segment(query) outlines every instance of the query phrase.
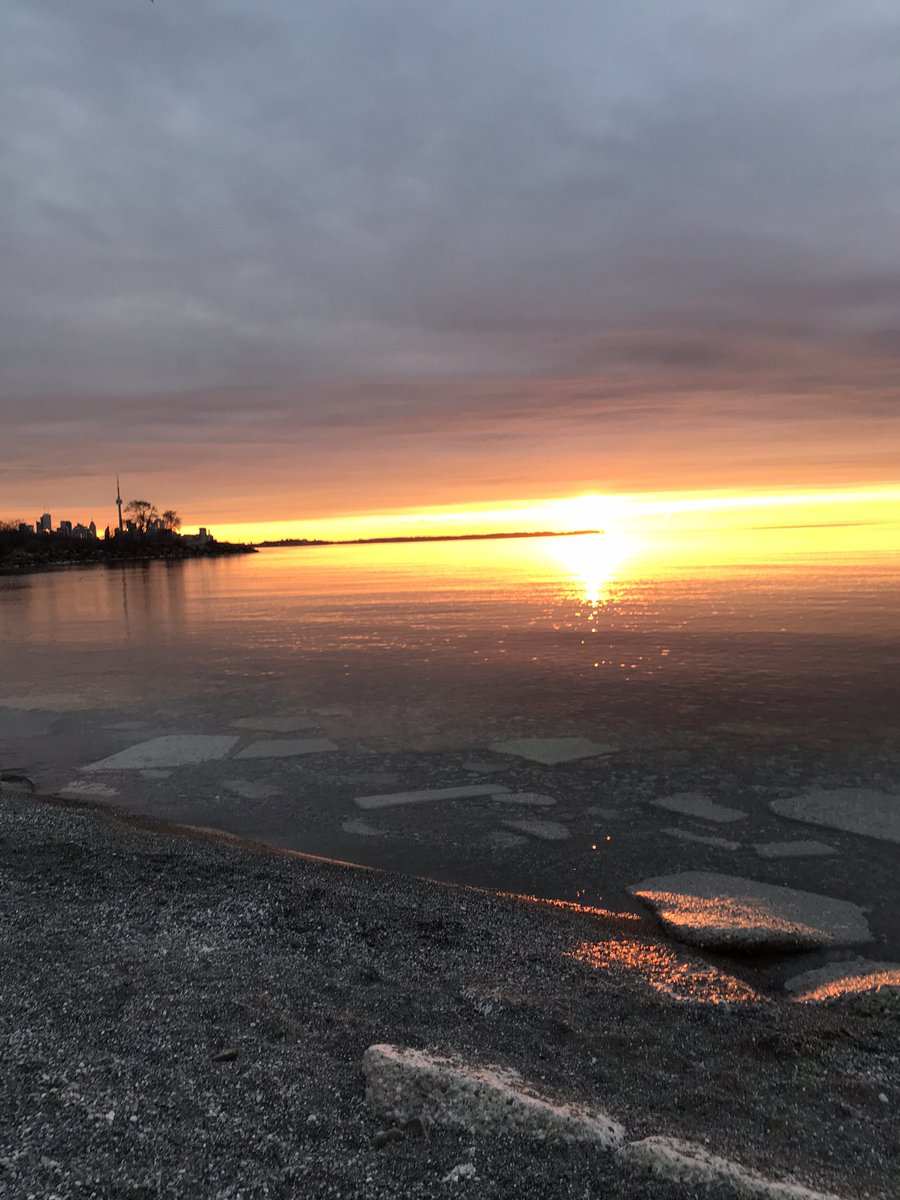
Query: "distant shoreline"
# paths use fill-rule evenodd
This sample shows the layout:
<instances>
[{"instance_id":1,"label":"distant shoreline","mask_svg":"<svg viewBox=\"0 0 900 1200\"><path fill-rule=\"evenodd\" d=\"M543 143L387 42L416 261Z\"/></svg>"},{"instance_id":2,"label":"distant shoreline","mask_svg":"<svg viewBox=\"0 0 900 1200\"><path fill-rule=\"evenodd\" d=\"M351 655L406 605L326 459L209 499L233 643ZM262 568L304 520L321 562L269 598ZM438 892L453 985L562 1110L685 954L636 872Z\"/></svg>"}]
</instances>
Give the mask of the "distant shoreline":
<instances>
[{"instance_id":1,"label":"distant shoreline","mask_svg":"<svg viewBox=\"0 0 900 1200\"><path fill-rule=\"evenodd\" d=\"M341 546L469 541L484 540L500 540L597 535L605 531L596 529L581 529L583 530L553 531L498 532L474 534L456 534L420 535L333 540L292 538L257 542L252 543L253 547L266 548L273 548L307 546Z\"/></svg>"},{"instance_id":2,"label":"distant shoreline","mask_svg":"<svg viewBox=\"0 0 900 1200\"><path fill-rule=\"evenodd\" d=\"M74 567L132 565L153 561L170 562L256 553L255 547L245 544L212 541L203 546L186 545L175 539L156 540L124 539L109 540L84 540L64 538L45 539L34 537L27 547L7 546L0 545L0 576L18 575Z\"/></svg>"}]
</instances>

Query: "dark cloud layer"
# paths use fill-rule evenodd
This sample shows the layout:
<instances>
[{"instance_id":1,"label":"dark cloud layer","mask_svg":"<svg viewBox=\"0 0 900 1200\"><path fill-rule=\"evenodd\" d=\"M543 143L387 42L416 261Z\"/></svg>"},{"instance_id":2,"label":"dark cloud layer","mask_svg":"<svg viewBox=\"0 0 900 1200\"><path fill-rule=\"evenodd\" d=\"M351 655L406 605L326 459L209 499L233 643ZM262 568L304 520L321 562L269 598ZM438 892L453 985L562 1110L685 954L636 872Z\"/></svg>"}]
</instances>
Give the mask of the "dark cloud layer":
<instances>
[{"instance_id":1,"label":"dark cloud layer","mask_svg":"<svg viewBox=\"0 0 900 1200\"><path fill-rule=\"evenodd\" d=\"M892 0L791 4L769 0L627 0L398 2L283 0L7 1L0 13L0 421L0 510L82 479L84 492L113 467L176 476L192 463L198 504L238 489L221 511L256 516L272 499L291 505L415 503L427 459L430 502L601 485L645 487L732 481L755 451L757 469L804 481L890 477L885 446L900 439L900 244L896 237L900 172L895 119L900 92L900 9Z\"/></svg>"}]
</instances>

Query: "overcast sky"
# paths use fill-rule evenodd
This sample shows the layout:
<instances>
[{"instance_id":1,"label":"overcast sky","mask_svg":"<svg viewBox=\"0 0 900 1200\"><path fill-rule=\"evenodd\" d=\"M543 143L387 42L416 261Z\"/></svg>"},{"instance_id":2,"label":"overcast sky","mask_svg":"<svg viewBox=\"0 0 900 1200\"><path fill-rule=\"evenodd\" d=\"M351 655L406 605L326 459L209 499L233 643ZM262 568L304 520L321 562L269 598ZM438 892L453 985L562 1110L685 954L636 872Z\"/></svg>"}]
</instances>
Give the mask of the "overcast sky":
<instances>
[{"instance_id":1,"label":"overcast sky","mask_svg":"<svg viewBox=\"0 0 900 1200\"><path fill-rule=\"evenodd\" d=\"M214 522L614 490L845 484L896 479L900 436L900 10L897 0L603 0L407 0L3 0L0 24L0 515L108 502L108 478L119 469L132 490Z\"/></svg>"}]
</instances>

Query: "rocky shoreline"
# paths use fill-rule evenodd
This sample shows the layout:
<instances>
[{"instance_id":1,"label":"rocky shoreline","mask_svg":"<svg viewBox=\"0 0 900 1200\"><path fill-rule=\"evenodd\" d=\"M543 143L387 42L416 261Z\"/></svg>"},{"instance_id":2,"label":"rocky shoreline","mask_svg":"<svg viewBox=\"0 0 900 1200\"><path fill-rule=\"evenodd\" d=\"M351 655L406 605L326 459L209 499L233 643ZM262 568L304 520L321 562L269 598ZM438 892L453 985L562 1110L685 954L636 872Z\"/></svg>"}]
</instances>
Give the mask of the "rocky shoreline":
<instances>
[{"instance_id":1,"label":"rocky shoreline","mask_svg":"<svg viewBox=\"0 0 900 1200\"><path fill-rule=\"evenodd\" d=\"M740 1194L733 1179L650 1175L634 1169L639 1160L589 1142L557 1144L511 1131L447 1128L424 1118L397 1128L366 1102L362 1061L370 1046L389 1044L515 1073L549 1102L601 1110L658 1158L659 1138L677 1137L767 1177L850 1198L889 1196L897 1175L900 1051L896 1010L884 1005L803 1003L757 990L694 953L636 930L634 916L543 904L322 861L82 806L5 793L0 799L3 1002L0 1018L0 1195L75 1197L430 1197L721 1197Z\"/></svg>"}]
</instances>

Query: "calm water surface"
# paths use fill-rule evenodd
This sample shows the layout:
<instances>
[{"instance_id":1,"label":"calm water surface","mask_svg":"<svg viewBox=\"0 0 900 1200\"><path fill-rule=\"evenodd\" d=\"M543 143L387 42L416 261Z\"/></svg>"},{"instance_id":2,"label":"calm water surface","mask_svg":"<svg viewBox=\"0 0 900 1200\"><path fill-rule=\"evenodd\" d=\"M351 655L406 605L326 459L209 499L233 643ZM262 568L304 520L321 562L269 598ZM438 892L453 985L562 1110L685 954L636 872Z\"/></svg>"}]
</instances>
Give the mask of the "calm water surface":
<instances>
[{"instance_id":1,"label":"calm water surface","mask_svg":"<svg viewBox=\"0 0 900 1200\"><path fill-rule=\"evenodd\" d=\"M534 732L607 722L638 737L729 722L763 721L845 737L866 737L877 727L899 722L900 572L895 554L808 556L797 550L765 561L713 566L667 547L600 535L555 539L268 550L234 559L59 571L0 579L0 700L66 708L158 705L264 709L268 711L348 704L388 734L468 744L483 721L520 720Z\"/></svg>"},{"instance_id":2,"label":"calm water surface","mask_svg":"<svg viewBox=\"0 0 900 1200\"><path fill-rule=\"evenodd\" d=\"M159 817L213 826L297 849L457 881L635 910L626 885L673 870L705 869L795 886L864 903L883 955L898 953L895 844L789 822L768 808L771 801L813 786L900 789L900 573L895 551L812 553L803 534L759 540L720 538L716 545L608 535L531 540L282 549L217 560L58 571L0 579L0 765L26 771L41 789L97 800ZM177 734L225 737L227 746L216 760L169 769L90 771L89 765L146 741ZM620 747L614 755L548 767L490 749L498 743L528 736L577 736ZM698 791L745 814L728 829L659 809L655 798ZM369 794L475 785L485 793L477 799L366 810L355 801ZM823 836L833 851L829 858L763 859L753 843ZM253 757L261 740L327 738L317 753ZM253 731L246 722L274 720L281 728ZM288 733L283 722L296 717L309 728Z\"/></svg>"}]
</instances>

